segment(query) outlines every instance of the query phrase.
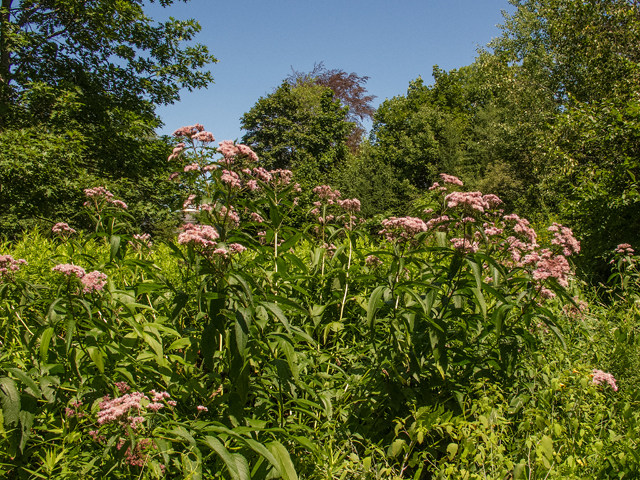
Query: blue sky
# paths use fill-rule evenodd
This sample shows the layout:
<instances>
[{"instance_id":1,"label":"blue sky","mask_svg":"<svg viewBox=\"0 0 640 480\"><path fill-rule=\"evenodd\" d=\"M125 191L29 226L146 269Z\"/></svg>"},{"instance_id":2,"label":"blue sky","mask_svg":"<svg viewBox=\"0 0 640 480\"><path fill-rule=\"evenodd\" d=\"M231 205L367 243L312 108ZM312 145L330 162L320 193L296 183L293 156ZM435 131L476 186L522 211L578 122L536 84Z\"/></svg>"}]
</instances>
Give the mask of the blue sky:
<instances>
[{"instance_id":1,"label":"blue sky","mask_svg":"<svg viewBox=\"0 0 640 480\"><path fill-rule=\"evenodd\" d=\"M169 134L181 126L200 123L213 133L217 141L240 138L243 133L240 128L240 117L254 105L259 98L273 91L291 71L291 67L300 71L311 71L315 62L323 61L327 69L338 69L370 77L367 86L369 93L378 96L374 102L376 106L385 99L406 93L409 81L420 76L430 85L433 64L447 70L470 64L475 58L477 49L501 34L496 25L503 22L502 9L512 14L514 10L507 0L277 0L253 0L218 2L207 0L193 0L186 4L177 3L167 8L152 3L145 11L155 20L165 20L170 16L179 19L195 18L203 28L196 38L197 43L206 45L219 62L210 66L215 82L206 89L181 92L181 101L172 105L158 107L157 112L165 124L157 133Z\"/></svg>"}]
</instances>

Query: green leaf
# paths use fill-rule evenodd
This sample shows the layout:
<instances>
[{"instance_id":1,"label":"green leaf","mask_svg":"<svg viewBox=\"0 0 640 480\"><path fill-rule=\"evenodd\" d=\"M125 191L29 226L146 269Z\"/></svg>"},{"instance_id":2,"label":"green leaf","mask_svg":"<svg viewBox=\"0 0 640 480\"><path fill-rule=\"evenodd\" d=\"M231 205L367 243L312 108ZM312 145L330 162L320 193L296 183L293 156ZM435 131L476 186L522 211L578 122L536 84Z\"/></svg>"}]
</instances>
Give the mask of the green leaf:
<instances>
[{"instance_id":1,"label":"green leaf","mask_svg":"<svg viewBox=\"0 0 640 480\"><path fill-rule=\"evenodd\" d=\"M10 378L6 377L2 377L0 380L0 405L1 403L5 424L7 426L18 423L19 419L19 415L21 407L20 396L14 381Z\"/></svg>"},{"instance_id":2,"label":"green leaf","mask_svg":"<svg viewBox=\"0 0 640 480\"><path fill-rule=\"evenodd\" d=\"M121 237L116 235L115 235L110 238L110 260L112 263L117 256L119 252L121 243Z\"/></svg>"},{"instance_id":3,"label":"green leaf","mask_svg":"<svg viewBox=\"0 0 640 480\"><path fill-rule=\"evenodd\" d=\"M282 444L276 441L274 441L266 445L278 462L281 476L285 480L298 480L298 478L288 452Z\"/></svg>"},{"instance_id":4,"label":"green leaf","mask_svg":"<svg viewBox=\"0 0 640 480\"><path fill-rule=\"evenodd\" d=\"M41 341L40 346L40 355L42 363L48 363L48 355L49 345L54 333L54 328L49 326L43 333L40 340Z\"/></svg>"},{"instance_id":5,"label":"green leaf","mask_svg":"<svg viewBox=\"0 0 640 480\"><path fill-rule=\"evenodd\" d=\"M7 368L7 371L12 373L14 375L31 391L33 396L39 399L42 397L41 391L35 381L24 372L16 368Z\"/></svg>"},{"instance_id":6,"label":"green leaf","mask_svg":"<svg viewBox=\"0 0 640 480\"><path fill-rule=\"evenodd\" d=\"M89 353L90 357L100 372L104 373L103 355L101 351L98 347L88 347L87 349Z\"/></svg>"},{"instance_id":7,"label":"green leaf","mask_svg":"<svg viewBox=\"0 0 640 480\"><path fill-rule=\"evenodd\" d=\"M191 338L187 337L185 338L181 338L175 341L168 347L166 351L168 352L174 350L180 350L185 348L191 345Z\"/></svg>"},{"instance_id":8,"label":"green leaf","mask_svg":"<svg viewBox=\"0 0 640 480\"><path fill-rule=\"evenodd\" d=\"M291 333L291 328L288 320L278 305L268 302L261 302L260 306L261 305L273 313L276 318L283 324L288 332Z\"/></svg>"},{"instance_id":9,"label":"green leaf","mask_svg":"<svg viewBox=\"0 0 640 480\"><path fill-rule=\"evenodd\" d=\"M459 447L458 444L454 443L450 443L447 447L447 452L449 456L449 460L452 461L455 456L457 452Z\"/></svg>"},{"instance_id":10,"label":"green leaf","mask_svg":"<svg viewBox=\"0 0 640 480\"><path fill-rule=\"evenodd\" d=\"M369 299L367 310L367 323L370 329L373 329L375 315L378 309L378 304L384 292L387 287L381 285L376 288L372 293Z\"/></svg>"},{"instance_id":11,"label":"green leaf","mask_svg":"<svg viewBox=\"0 0 640 480\"><path fill-rule=\"evenodd\" d=\"M552 438L546 435L542 437L542 438L539 445L541 450L548 460L552 460L554 454L553 443Z\"/></svg>"},{"instance_id":12,"label":"green leaf","mask_svg":"<svg viewBox=\"0 0 640 480\"><path fill-rule=\"evenodd\" d=\"M210 436L206 436L203 441L213 450L214 450L223 461L227 467L228 470L234 480L241 480L240 473L234 457L222 443L217 438Z\"/></svg>"}]
</instances>

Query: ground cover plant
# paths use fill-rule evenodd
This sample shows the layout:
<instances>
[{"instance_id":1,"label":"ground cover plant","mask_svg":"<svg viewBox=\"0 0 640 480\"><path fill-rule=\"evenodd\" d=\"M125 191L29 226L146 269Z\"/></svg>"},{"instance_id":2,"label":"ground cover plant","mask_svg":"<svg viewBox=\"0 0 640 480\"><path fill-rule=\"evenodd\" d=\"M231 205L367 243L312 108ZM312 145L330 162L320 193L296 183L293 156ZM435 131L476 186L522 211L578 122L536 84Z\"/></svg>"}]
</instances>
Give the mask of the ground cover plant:
<instances>
[{"instance_id":1,"label":"ground cover plant","mask_svg":"<svg viewBox=\"0 0 640 480\"><path fill-rule=\"evenodd\" d=\"M572 274L572 259L581 249L570 229L555 222L538 234L525 218L503 212L499 197L466 190L459 178L444 173L414 205L413 216L385 218L375 230L359 216L360 202L324 184L313 188L314 204L302 212L309 220L303 228L293 228L288 219L299 215L301 190L290 170L264 170L251 148L225 140L214 147L214 136L198 124L176 130L176 145L168 161L176 167L171 177L184 192L185 221L172 241L159 242L133 229L127 205L101 186L87 185L84 215L95 226L92 232L75 232L74 224L56 223L50 233L35 231L4 247L0 259L0 407L0 469L4 478L223 478L227 479L546 478L638 478L640 419L637 386L639 306L636 261L632 246L620 245L612 258L617 272L609 294L618 297L617 310L599 304Z\"/></svg>"}]
</instances>

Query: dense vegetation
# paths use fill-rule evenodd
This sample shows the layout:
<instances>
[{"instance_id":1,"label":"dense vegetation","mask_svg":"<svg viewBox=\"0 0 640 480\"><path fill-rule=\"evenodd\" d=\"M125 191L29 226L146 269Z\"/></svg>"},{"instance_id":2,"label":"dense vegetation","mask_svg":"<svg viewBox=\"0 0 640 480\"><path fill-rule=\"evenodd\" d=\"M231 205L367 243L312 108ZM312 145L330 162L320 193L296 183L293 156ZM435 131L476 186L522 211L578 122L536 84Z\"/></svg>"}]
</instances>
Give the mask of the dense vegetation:
<instances>
[{"instance_id":1,"label":"dense vegetation","mask_svg":"<svg viewBox=\"0 0 640 480\"><path fill-rule=\"evenodd\" d=\"M636 3L619 0L514 0L517 11L505 19L504 32L471 65L447 72L434 66L434 85L413 79L407 92L374 108L364 86L368 78L316 65L311 73L295 72L243 116L244 143L218 142L200 124L179 128L172 138L157 138L155 105L175 101L180 87L200 88L212 80L200 67L215 60L203 46L179 48L200 29L192 20L156 25L143 14L142 1L2 2L0 13L0 230L5 237L0 254L0 476L10 479L65 478L385 479L640 478L640 273L638 269L638 79L640 11ZM363 138L362 119L374 118L369 138Z\"/></svg>"}]
</instances>

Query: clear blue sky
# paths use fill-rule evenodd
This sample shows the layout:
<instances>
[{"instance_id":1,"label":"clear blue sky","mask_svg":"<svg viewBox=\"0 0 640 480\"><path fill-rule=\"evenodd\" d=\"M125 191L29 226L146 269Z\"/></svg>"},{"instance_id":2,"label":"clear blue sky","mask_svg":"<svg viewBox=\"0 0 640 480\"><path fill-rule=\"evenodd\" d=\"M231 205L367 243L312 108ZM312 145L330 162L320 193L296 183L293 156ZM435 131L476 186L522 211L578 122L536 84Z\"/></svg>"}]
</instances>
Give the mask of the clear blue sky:
<instances>
[{"instance_id":1,"label":"clear blue sky","mask_svg":"<svg viewBox=\"0 0 640 480\"><path fill-rule=\"evenodd\" d=\"M207 0L193 0L186 4L178 2L166 9L152 3L146 13L155 20L165 20L170 16L179 19L195 18L203 28L196 38L197 43L206 45L219 62L209 66L215 81L208 89L181 92L181 102L156 109L165 124L157 133L170 134L180 126L201 123L218 141L242 137L239 118L261 97L273 91L291 71L291 67L300 71L311 71L315 62L323 61L327 69L338 69L370 77L367 87L370 94L376 95L375 106L385 99L406 93L409 82L421 75L427 84L432 84L431 72L434 63L447 70L473 63L478 48L501 34L496 24L503 23L502 10L512 13L514 8L505 0L253 0L218 2Z\"/></svg>"}]
</instances>

